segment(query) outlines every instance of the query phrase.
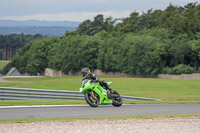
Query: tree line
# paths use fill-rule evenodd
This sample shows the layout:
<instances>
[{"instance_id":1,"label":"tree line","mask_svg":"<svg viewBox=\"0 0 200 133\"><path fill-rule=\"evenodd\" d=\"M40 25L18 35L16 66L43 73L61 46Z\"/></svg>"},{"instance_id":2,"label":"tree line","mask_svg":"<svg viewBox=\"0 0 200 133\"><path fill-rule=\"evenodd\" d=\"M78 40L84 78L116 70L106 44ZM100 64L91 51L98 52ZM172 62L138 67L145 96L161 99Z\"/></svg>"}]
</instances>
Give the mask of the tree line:
<instances>
[{"instance_id":1,"label":"tree line","mask_svg":"<svg viewBox=\"0 0 200 133\"><path fill-rule=\"evenodd\" d=\"M13 66L17 67L21 73L26 73L35 74L38 72L42 73L46 67L54 69L61 70L66 74L71 70L79 70L84 67L88 67L92 69L100 69L106 72L123 72L128 74L143 75L155 75L160 73L173 74L187 73L200 72L200 5L197 3L190 3L184 6L175 6L170 4L165 10L153 10L151 9L141 14L137 12L132 12L128 18L114 19L112 17L104 18L104 16L100 14L95 17L93 21L89 20L86 20L81 23L75 31L67 32L63 37L49 37L27 43L5 68L7 69Z\"/></svg>"},{"instance_id":2,"label":"tree line","mask_svg":"<svg viewBox=\"0 0 200 133\"><path fill-rule=\"evenodd\" d=\"M13 57L18 53L19 49L25 45L27 43L33 40L40 39L43 37L42 35L38 34L32 35L16 34L10 34L8 35L0 35L0 60L11 60L12 58Z\"/></svg>"}]
</instances>

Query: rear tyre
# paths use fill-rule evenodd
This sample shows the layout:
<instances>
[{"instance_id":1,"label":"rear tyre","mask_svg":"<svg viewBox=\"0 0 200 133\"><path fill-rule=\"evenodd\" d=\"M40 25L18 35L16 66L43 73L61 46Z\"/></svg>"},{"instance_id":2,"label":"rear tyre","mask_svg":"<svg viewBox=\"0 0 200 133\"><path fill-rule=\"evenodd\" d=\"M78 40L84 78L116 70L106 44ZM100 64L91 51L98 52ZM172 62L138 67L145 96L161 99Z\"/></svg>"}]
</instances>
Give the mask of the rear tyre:
<instances>
[{"instance_id":1,"label":"rear tyre","mask_svg":"<svg viewBox=\"0 0 200 133\"><path fill-rule=\"evenodd\" d=\"M92 90L89 90L89 91L85 93L85 99L88 104L92 107L98 107L99 103L99 97L97 93Z\"/></svg>"},{"instance_id":2,"label":"rear tyre","mask_svg":"<svg viewBox=\"0 0 200 133\"><path fill-rule=\"evenodd\" d=\"M120 107L121 106L123 102L121 97L119 93L115 91L111 94L117 95L113 97L112 98L113 104L112 105L116 107Z\"/></svg>"}]
</instances>

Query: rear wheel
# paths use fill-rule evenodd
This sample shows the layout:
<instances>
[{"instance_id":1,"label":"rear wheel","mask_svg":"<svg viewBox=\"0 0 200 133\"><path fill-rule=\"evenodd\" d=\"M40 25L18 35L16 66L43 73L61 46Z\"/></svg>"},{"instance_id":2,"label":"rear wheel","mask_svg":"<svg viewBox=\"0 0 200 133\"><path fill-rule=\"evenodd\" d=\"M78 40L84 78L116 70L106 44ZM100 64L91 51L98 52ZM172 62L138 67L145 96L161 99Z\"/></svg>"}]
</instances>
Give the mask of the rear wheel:
<instances>
[{"instance_id":1,"label":"rear wheel","mask_svg":"<svg viewBox=\"0 0 200 133\"><path fill-rule=\"evenodd\" d=\"M114 94L112 95L114 95L112 98L113 104L112 105L116 107L120 107L122 104L122 99L119 93L115 91L110 95Z\"/></svg>"},{"instance_id":2,"label":"rear wheel","mask_svg":"<svg viewBox=\"0 0 200 133\"><path fill-rule=\"evenodd\" d=\"M89 90L89 91L85 93L85 99L88 104L92 107L98 107L99 103L99 97L97 93L92 90Z\"/></svg>"}]
</instances>

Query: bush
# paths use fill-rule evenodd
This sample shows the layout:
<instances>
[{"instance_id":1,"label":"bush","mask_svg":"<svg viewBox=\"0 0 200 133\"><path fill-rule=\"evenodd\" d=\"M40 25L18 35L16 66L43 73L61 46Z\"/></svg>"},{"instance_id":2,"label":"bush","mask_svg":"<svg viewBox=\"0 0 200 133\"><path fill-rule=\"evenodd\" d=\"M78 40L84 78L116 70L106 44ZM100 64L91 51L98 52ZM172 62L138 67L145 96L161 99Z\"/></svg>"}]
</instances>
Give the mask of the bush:
<instances>
[{"instance_id":1,"label":"bush","mask_svg":"<svg viewBox=\"0 0 200 133\"><path fill-rule=\"evenodd\" d=\"M197 71L197 73L200 73L200 66Z\"/></svg>"},{"instance_id":2,"label":"bush","mask_svg":"<svg viewBox=\"0 0 200 133\"><path fill-rule=\"evenodd\" d=\"M4 75L6 75L13 66L14 65L10 62L2 69L1 73Z\"/></svg>"},{"instance_id":3,"label":"bush","mask_svg":"<svg viewBox=\"0 0 200 133\"><path fill-rule=\"evenodd\" d=\"M196 72L194 68L193 68L188 65L189 66L182 64L180 64L172 68L166 67L162 70L162 73L165 74L190 74Z\"/></svg>"}]
</instances>

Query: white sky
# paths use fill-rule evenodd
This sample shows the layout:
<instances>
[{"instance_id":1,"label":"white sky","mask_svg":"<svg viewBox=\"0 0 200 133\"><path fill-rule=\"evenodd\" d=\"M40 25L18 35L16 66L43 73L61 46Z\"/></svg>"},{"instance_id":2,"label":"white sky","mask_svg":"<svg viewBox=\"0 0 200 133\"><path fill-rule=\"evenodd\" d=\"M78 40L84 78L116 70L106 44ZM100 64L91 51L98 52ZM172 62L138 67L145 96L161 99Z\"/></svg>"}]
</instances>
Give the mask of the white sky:
<instances>
[{"instance_id":1,"label":"white sky","mask_svg":"<svg viewBox=\"0 0 200 133\"><path fill-rule=\"evenodd\" d=\"M102 14L106 17L112 16L113 18L117 18L128 17L131 12L136 11L140 12L144 11L145 12L152 8L153 10L160 9L164 10L171 2L174 5L183 6L191 2L196 2L200 3L200 0L0 0L0 20L38 20L61 21L83 21L87 19L92 19L98 14Z\"/></svg>"}]
</instances>

